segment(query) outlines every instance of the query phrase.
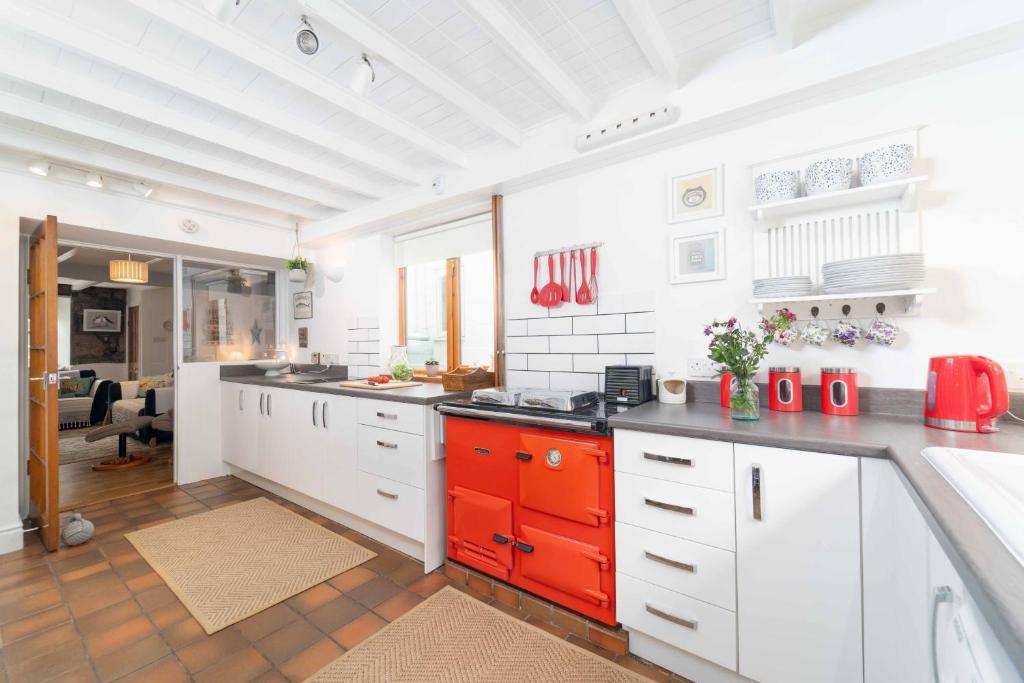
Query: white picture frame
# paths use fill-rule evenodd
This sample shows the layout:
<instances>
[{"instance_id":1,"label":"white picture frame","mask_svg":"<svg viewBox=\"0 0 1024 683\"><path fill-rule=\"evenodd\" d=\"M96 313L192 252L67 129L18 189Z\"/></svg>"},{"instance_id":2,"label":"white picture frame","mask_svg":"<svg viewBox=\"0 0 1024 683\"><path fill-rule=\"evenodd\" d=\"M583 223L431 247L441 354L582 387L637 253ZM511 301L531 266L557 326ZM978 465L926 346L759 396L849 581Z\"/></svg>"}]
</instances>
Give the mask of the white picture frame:
<instances>
[{"instance_id":1,"label":"white picture frame","mask_svg":"<svg viewBox=\"0 0 1024 683\"><path fill-rule=\"evenodd\" d=\"M118 310L94 309L83 309L82 331L87 332L110 333L120 333L122 325L122 312Z\"/></svg>"},{"instance_id":2,"label":"white picture frame","mask_svg":"<svg viewBox=\"0 0 1024 683\"><path fill-rule=\"evenodd\" d=\"M670 284L683 284L726 279L725 243L725 226L716 226L711 228L688 231L670 237Z\"/></svg>"},{"instance_id":3,"label":"white picture frame","mask_svg":"<svg viewBox=\"0 0 1024 683\"><path fill-rule=\"evenodd\" d=\"M313 319L313 291L301 291L293 294L293 319L298 320Z\"/></svg>"},{"instance_id":4,"label":"white picture frame","mask_svg":"<svg viewBox=\"0 0 1024 683\"><path fill-rule=\"evenodd\" d=\"M724 165L719 165L697 171L671 176L667 184L667 223L676 223L718 217L724 215Z\"/></svg>"}]
</instances>

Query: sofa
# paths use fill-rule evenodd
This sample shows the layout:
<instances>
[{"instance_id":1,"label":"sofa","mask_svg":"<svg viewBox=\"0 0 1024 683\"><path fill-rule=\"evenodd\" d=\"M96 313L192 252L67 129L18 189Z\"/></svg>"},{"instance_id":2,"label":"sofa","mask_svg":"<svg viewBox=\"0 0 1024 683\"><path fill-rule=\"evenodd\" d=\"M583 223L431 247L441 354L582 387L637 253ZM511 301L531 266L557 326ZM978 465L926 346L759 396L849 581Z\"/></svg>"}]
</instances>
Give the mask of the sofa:
<instances>
[{"instance_id":1,"label":"sofa","mask_svg":"<svg viewBox=\"0 0 1024 683\"><path fill-rule=\"evenodd\" d=\"M58 424L60 430L88 427L103 422L108 411L108 389L111 381L97 378L95 370L63 371L59 372ZM80 391L85 385L89 385L85 391Z\"/></svg>"},{"instance_id":2,"label":"sofa","mask_svg":"<svg viewBox=\"0 0 1024 683\"><path fill-rule=\"evenodd\" d=\"M154 417L168 412L174 408L174 393L173 378L170 374L158 376L141 378L136 381L111 382L108 388L109 415L111 424L142 416ZM171 441L173 437L173 432L164 432L146 426L133 435L137 440L152 444Z\"/></svg>"}]
</instances>

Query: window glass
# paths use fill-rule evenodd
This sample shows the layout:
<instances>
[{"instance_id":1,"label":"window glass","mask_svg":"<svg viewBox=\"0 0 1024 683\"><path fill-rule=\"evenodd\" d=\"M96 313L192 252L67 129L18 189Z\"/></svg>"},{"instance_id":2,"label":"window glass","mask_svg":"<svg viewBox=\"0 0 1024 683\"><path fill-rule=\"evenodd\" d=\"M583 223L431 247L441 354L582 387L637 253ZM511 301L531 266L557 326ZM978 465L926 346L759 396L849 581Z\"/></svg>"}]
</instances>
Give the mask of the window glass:
<instances>
[{"instance_id":1,"label":"window glass","mask_svg":"<svg viewBox=\"0 0 1024 683\"><path fill-rule=\"evenodd\" d=\"M414 368L424 368L427 360L437 360L443 370L447 365L447 315L445 298L446 284L446 261L437 261L408 266L406 272L406 342L410 364Z\"/></svg>"},{"instance_id":2,"label":"window glass","mask_svg":"<svg viewBox=\"0 0 1024 683\"><path fill-rule=\"evenodd\" d=\"M208 361L243 361L273 357L276 350L276 276L274 271L219 264L184 261L182 271L182 299L183 357L185 362Z\"/></svg>"}]
</instances>

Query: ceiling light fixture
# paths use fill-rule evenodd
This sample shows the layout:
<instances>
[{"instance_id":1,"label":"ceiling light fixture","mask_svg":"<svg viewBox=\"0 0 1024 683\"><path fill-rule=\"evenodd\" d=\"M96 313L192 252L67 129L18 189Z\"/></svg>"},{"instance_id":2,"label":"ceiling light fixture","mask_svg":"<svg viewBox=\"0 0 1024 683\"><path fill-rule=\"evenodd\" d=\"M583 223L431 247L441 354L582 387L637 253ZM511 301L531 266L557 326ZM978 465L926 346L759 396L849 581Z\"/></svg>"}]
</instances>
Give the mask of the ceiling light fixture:
<instances>
[{"instance_id":1,"label":"ceiling light fixture","mask_svg":"<svg viewBox=\"0 0 1024 683\"><path fill-rule=\"evenodd\" d=\"M362 53L361 58L361 63L357 65L350 82L350 88L360 96L366 96L375 80L375 71L366 53Z\"/></svg>"},{"instance_id":2,"label":"ceiling light fixture","mask_svg":"<svg viewBox=\"0 0 1024 683\"><path fill-rule=\"evenodd\" d=\"M145 198L147 198L153 193L153 188L148 186L143 182L132 183L132 188L136 193Z\"/></svg>"},{"instance_id":3,"label":"ceiling light fixture","mask_svg":"<svg viewBox=\"0 0 1024 683\"><path fill-rule=\"evenodd\" d=\"M308 20L307 15L301 15L301 25L297 30L295 36L295 43L300 52L306 55L311 56L317 53L319 48L319 40Z\"/></svg>"},{"instance_id":4,"label":"ceiling light fixture","mask_svg":"<svg viewBox=\"0 0 1024 683\"><path fill-rule=\"evenodd\" d=\"M112 282L116 282L130 284L144 284L148 283L149 277L149 263L141 261L132 261L130 252L126 260L111 260L109 263L109 277Z\"/></svg>"},{"instance_id":5,"label":"ceiling light fixture","mask_svg":"<svg viewBox=\"0 0 1024 683\"><path fill-rule=\"evenodd\" d=\"M201 0L205 9L219 20L224 21L231 14L232 10L240 4L240 0Z\"/></svg>"},{"instance_id":6,"label":"ceiling light fixture","mask_svg":"<svg viewBox=\"0 0 1024 683\"><path fill-rule=\"evenodd\" d=\"M28 168L29 171L36 175L44 177L48 176L51 167L49 162L42 160L36 160L29 163Z\"/></svg>"},{"instance_id":7,"label":"ceiling light fixture","mask_svg":"<svg viewBox=\"0 0 1024 683\"><path fill-rule=\"evenodd\" d=\"M85 184L91 187L96 188L103 188L104 184L102 176L96 173L87 173L85 177Z\"/></svg>"}]
</instances>

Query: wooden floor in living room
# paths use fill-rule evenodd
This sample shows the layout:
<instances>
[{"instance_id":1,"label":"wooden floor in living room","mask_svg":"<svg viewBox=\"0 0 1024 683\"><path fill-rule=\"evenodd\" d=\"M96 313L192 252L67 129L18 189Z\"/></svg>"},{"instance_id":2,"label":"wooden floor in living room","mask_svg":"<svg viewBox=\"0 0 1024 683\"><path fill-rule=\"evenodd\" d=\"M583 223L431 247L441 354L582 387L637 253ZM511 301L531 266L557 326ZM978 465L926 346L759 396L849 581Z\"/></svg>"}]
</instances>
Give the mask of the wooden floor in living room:
<instances>
[{"instance_id":1,"label":"wooden floor in living room","mask_svg":"<svg viewBox=\"0 0 1024 683\"><path fill-rule=\"evenodd\" d=\"M173 444L161 444L153 447L128 437L128 453L134 455L150 455L151 461L143 465L127 469L108 471L92 471L92 465L102 460L115 456L117 452L117 437L109 438L90 443L83 440L88 428L60 432L60 490L60 511L71 512L88 505L167 488L174 486L173 463Z\"/></svg>"}]
</instances>

